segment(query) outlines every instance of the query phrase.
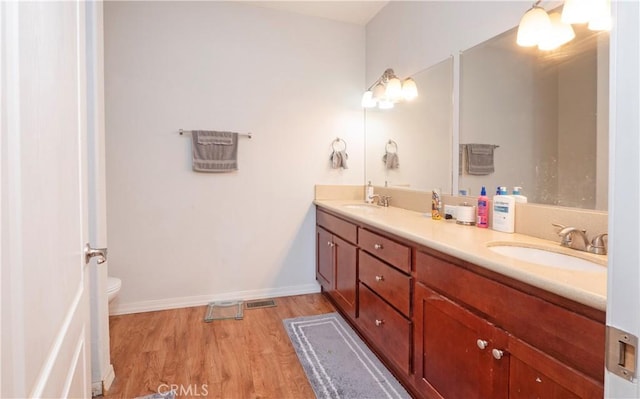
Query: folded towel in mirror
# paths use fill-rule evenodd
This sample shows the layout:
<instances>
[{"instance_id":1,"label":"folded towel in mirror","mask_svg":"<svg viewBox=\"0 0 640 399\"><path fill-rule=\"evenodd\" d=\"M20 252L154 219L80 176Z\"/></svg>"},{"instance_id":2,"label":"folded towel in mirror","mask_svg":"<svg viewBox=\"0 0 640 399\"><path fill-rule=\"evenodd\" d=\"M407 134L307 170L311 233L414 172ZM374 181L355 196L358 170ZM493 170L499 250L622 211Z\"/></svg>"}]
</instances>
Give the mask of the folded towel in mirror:
<instances>
[{"instance_id":1,"label":"folded towel in mirror","mask_svg":"<svg viewBox=\"0 0 640 399\"><path fill-rule=\"evenodd\" d=\"M394 152L386 152L382 159L385 164L386 169L397 169L399 166L399 161L398 154Z\"/></svg>"},{"instance_id":2,"label":"folded towel in mirror","mask_svg":"<svg viewBox=\"0 0 640 399\"><path fill-rule=\"evenodd\" d=\"M334 150L330 158L331 162L331 167L334 169L342 168L344 169L348 169L347 164L348 155L347 154L344 150L340 151Z\"/></svg>"},{"instance_id":3,"label":"folded towel in mirror","mask_svg":"<svg viewBox=\"0 0 640 399\"><path fill-rule=\"evenodd\" d=\"M192 142L193 170L203 172L230 172L238 170L237 156L238 148L238 134L234 132L210 131L192 131Z\"/></svg>"},{"instance_id":4,"label":"folded towel in mirror","mask_svg":"<svg viewBox=\"0 0 640 399\"><path fill-rule=\"evenodd\" d=\"M494 149L498 146L487 144L466 144L466 156L467 164L466 162L467 173L471 175L487 175L495 172L494 163Z\"/></svg>"}]
</instances>

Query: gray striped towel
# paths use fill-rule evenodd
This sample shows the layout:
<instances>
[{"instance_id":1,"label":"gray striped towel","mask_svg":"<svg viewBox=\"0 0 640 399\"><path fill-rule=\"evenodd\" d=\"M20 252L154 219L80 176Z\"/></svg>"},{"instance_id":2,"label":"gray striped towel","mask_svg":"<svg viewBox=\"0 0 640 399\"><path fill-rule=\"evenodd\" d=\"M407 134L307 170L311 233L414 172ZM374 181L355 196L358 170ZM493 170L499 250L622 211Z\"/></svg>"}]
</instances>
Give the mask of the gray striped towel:
<instances>
[{"instance_id":1,"label":"gray striped towel","mask_svg":"<svg viewBox=\"0 0 640 399\"><path fill-rule=\"evenodd\" d=\"M193 170L201 172L230 172L238 170L237 154L238 150L238 134L234 132L212 131L192 131L192 142Z\"/></svg>"}]
</instances>

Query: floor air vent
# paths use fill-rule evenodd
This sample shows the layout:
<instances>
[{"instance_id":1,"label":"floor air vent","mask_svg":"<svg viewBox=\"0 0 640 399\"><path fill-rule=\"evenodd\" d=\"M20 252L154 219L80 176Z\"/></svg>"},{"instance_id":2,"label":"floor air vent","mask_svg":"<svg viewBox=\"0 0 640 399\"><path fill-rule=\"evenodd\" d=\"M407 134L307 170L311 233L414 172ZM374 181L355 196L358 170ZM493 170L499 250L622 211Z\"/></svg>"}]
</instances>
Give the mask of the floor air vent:
<instances>
[{"instance_id":1,"label":"floor air vent","mask_svg":"<svg viewBox=\"0 0 640 399\"><path fill-rule=\"evenodd\" d=\"M249 301L245 302L245 305L246 309L251 309L264 308L273 307L277 305L273 299L262 299L264 300L259 300Z\"/></svg>"}]
</instances>

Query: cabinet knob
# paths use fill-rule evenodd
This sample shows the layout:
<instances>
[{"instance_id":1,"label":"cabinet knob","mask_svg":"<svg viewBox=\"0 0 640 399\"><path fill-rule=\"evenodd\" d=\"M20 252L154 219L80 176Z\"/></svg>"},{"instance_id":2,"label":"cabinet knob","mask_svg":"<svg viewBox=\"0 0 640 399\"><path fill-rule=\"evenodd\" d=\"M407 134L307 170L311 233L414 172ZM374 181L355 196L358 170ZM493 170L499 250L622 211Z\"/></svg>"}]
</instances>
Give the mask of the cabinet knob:
<instances>
[{"instance_id":1,"label":"cabinet knob","mask_svg":"<svg viewBox=\"0 0 640 399\"><path fill-rule=\"evenodd\" d=\"M477 343L478 348L482 350L486 349L487 345L488 347L488 342L486 340L478 339L476 343Z\"/></svg>"},{"instance_id":2,"label":"cabinet knob","mask_svg":"<svg viewBox=\"0 0 640 399\"><path fill-rule=\"evenodd\" d=\"M384 320L376 319L375 322L376 326L380 326L384 324Z\"/></svg>"},{"instance_id":3,"label":"cabinet knob","mask_svg":"<svg viewBox=\"0 0 640 399\"><path fill-rule=\"evenodd\" d=\"M383 249L383 245L381 244L376 244L375 243L374 248L378 250Z\"/></svg>"},{"instance_id":4,"label":"cabinet knob","mask_svg":"<svg viewBox=\"0 0 640 399\"><path fill-rule=\"evenodd\" d=\"M384 276L380 275L376 275L375 277L376 281L381 282L379 281L384 281Z\"/></svg>"},{"instance_id":5,"label":"cabinet knob","mask_svg":"<svg viewBox=\"0 0 640 399\"><path fill-rule=\"evenodd\" d=\"M335 244L333 242L329 241L328 240L327 244L329 247L333 247Z\"/></svg>"},{"instance_id":6,"label":"cabinet knob","mask_svg":"<svg viewBox=\"0 0 640 399\"><path fill-rule=\"evenodd\" d=\"M498 349L493 349L492 352L493 357L497 360L499 360L503 357L504 353L504 352Z\"/></svg>"}]
</instances>

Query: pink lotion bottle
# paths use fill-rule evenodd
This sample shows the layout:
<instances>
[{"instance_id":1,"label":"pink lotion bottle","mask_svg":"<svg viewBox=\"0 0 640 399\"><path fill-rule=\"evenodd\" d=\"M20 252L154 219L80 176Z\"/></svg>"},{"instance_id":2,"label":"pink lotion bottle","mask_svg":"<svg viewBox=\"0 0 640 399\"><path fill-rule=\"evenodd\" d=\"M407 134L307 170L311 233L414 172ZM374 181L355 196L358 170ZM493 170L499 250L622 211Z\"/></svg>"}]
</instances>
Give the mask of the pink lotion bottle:
<instances>
[{"instance_id":1,"label":"pink lotion bottle","mask_svg":"<svg viewBox=\"0 0 640 399\"><path fill-rule=\"evenodd\" d=\"M480 228L488 228L488 198L486 195L486 190L485 186L482 186L481 193L477 201L477 221L476 225Z\"/></svg>"}]
</instances>

